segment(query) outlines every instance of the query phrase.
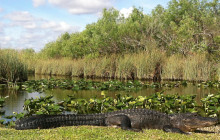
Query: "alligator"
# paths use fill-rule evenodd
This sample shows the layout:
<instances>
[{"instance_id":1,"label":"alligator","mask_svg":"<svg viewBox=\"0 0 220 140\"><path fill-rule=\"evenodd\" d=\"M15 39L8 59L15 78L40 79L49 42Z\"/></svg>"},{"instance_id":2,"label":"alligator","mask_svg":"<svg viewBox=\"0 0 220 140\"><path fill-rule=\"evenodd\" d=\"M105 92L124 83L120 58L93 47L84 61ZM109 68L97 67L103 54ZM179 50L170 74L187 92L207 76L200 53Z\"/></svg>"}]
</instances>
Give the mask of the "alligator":
<instances>
[{"instance_id":1,"label":"alligator","mask_svg":"<svg viewBox=\"0 0 220 140\"><path fill-rule=\"evenodd\" d=\"M146 109L128 109L106 113L90 114L84 114L50 115L36 115L21 119L16 121L15 129L19 130L32 129L43 129L59 127L66 126L91 125L98 126L116 126L121 127L121 129L127 130L138 131L142 131L142 129L160 129L166 132L173 132L178 133L187 134L194 131L198 128L213 126L218 124L219 122L218 118L204 117L200 116L195 113L184 113L170 114L162 113L157 111Z\"/></svg>"}]
</instances>

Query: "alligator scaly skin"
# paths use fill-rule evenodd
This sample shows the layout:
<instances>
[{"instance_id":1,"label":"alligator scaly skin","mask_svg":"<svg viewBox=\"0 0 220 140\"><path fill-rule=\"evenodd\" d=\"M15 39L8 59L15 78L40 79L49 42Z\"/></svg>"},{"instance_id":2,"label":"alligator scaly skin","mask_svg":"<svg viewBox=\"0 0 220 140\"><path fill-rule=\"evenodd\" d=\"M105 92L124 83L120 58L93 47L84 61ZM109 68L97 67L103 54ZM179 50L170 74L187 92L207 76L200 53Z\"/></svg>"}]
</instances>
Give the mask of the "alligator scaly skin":
<instances>
[{"instance_id":1,"label":"alligator scaly skin","mask_svg":"<svg viewBox=\"0 0 220 140\"><path fill-rule=\"evenodd\" d=\"M171 132L184 133L196 130L196 128L211 126L217 124L218 122L217 118L202 117L195 114L191 113L171 114L171 115L152 110L146 109L127 109L125 110L116 111L108 113L90 114L82 114L60 115L45 115L33 116L16 121L15 129L19 130L30 129L42 129L59 127L64 126L92 125L97 126L110 126L115 125L120 127L123 129L128 130L139 131L143 129L161 129L167 132Z\"/></svg>"},{"instance_id":2,"label":"alligator scaly skin","mask_svg":"<svg viewBox=\"0 0 220 140\"><path fill-rule=\"evenodd\" d=\"M43 129L59 127L64 126L68 126L87 125L94 125L101 126L105 125L104 118L104 114L100 114L82 115L77 115L71 114L73 115L41 115L33 116L16 121L16 125L15 129L19 130L30 129Z\"/></svg>"}]
</instances>

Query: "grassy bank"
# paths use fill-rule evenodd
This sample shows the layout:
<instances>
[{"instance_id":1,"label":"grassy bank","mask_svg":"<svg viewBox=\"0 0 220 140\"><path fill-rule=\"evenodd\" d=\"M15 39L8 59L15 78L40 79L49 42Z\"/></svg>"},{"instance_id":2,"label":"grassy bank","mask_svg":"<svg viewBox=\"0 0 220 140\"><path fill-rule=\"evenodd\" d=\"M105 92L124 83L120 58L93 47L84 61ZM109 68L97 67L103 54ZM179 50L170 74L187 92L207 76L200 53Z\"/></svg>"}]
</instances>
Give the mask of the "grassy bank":
<instances>
[{"instance_id":1,"label":"grassy bank","mask_svg":"<svg viewBox=\"0 0 220 140\"><path fill-rule=\"evenodd\" d=\"M129 79L153 79L155 75L161 77L162 79L175 80L184 80L199 81L216 80L220 80L220 67L217 61L210 61L207 59L205 54L193 54L186 57L179 55L175 55L167 56L164 52L157 50L149 52L145 52L134 54L128 54L120 56L113 55L95 58L91 58L75 59L76 60L68 59L57 59L35 60L36 62L34 66L35 74L52 75L64 75L82 77L93 77L106 78Z\"/></svg>"},{"instance_id":2,"label":"grassy bank","mask_svg":"<svg viewBox=\"0 0 220 140\"><path fill-rule=\"evenodd\" d=\"M143 133L139 132L125 131L118 128L103 127L89 126L81 126L77 127L73 126L75 127L64 127L52 129L38 130L24 130L20 131L12 129L2 128L0 128L0 139L5 140L9 140L14 139L12 140L29 139L33 140L42 139L46 140L59 139L59 140L64 139L111 139L109 140L116 139L135 139L140 140L161 139L178 139L182 140L189 139L209 139L216 140L220 138L220 134L212 134L194 133L190 134L192 135L187 135L172 133L166 133L161 130L144 130Z\"/></svg>"}]
</instances>

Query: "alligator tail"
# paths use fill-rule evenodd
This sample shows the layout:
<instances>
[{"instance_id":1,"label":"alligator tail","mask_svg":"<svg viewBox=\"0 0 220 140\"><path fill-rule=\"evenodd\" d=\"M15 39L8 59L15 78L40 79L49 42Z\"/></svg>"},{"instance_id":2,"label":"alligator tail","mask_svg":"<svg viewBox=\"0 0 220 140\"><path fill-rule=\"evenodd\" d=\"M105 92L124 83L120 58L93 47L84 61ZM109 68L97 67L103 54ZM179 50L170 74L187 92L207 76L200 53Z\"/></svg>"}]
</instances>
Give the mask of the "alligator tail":
<instances>
[{"instance_id":1,"label":"alligator tail","mask_svg":"<svg viewBox=\"0 0 220 140\"><path fill-rule=\"evenodd\" d=\"M70 115L41 115L33 116L26 118L20 119L22 120L17 120L15 124L16 124L15 129L19 130L30 129L42 129L59 127L64 126L69 126L86 125L103 126L107 125L105 123L105 116L104 114L100 114L82 115L78 115L72 114Z\"/></svg>"}]
</instances>

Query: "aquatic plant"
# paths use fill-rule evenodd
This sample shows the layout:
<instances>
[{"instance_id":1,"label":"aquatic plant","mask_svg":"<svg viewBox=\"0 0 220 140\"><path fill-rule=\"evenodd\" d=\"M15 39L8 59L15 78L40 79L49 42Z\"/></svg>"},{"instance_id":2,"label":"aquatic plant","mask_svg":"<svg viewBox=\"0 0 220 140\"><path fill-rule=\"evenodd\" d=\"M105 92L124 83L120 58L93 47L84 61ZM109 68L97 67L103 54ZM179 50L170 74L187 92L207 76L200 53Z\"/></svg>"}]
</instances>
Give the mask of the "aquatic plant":
<instances>
[{"instance_id":1,"label":"aquatic plant","mask_svg":"<svg viewBox=\"0 0 220 140\"><path fill-rule=\"evenodd\" d=\"M77 99L73 97L71 97L64 101L62 104L66 110L67 110L79 113L96 113L113 111L122 109L135 108L145 108L157 110L163 112L170 113L197 112L195 106L196 108L196 104L194 98L196 97L191 95L186 96L172 95L163 95L165 94L159 92L154 94L150 96L140 96L136 97L136 98L132 96L127 94L128 95L122 96L121 94L117 94L115 98L109 97L104 94L102 91L102 95L104 97L100 99L96 98L92 98L88 100L82 99Z\"/></svg>"},{"instance_id":2,"label":"aquatic plant","mask_svg":"<svg viewBox=\"0 0 220 140\"><path fill-rule=\"evenodd\" d=\"M52 99L53 96L39 97L41 98L33 99L33 98L25 100L24 107L24 114L14 114L19 117L29 116L35 114L39 115L42 114L59 114L64 111L68 111L75 112L80 114L91 113L100 113L118 110L122 109L135 108L145 108L157 110L162 112L171 113L195 112L197 113L195 99L194 101L195 96L191 95L184 96L174 95L166 95L159 92L154 94L150 96L142 96L134 97L128 94L123 96L121 94L117 94L115 98L111 97L105 95L104 91L101 91L102 98L92 98L88 100L84 99L78 99L73 96L68 96L68 98L56 104Z\"/></svg>"},{"instance_id":3,"label":"aquatic plant","mask_svg":"<svg viewBox=\"0 0 220 140\"><path fill-rule=\"evenodd\" d=\"M198 83L197 86L200 87L205 88L209 87L214 88L220 88L220 81L206 81L204 82Z\"/></svg>"},{"instance_id":4,"label":"aquatic plant","mask_svg":"<svg viewBox=\"0 0 220 140\"><path fill-rule=\"evenodd\" d=\"M153 82L144 82L136 80L132 81L120 81L116 80L100 81L84 80L86 79L77 80L57 79L43 79L39 80L32 80L26 81L16 86L17 90L19 88L23 90L25 90L29 92L34 91L43 92L44 90L51 89L59 88L62 89L67 89L76 91L81 90L101 90L101 91L105 90L118 91L118 90L125 91L131 91L140 90L146 88L166 88L168 89L182 86L186 86L191 83L186 81L166 82L161 83ZM209 87L216 88L220 88L220 82L218 81L209 81L205 82L197 83L192 83L200 87L204 88Z\"/></svg>"},{"instance_id":5,"label":"aquatic plant","mask_svg":"<svg viewBox=\"0 0 220 140\"><path fill-rule=\"evenodd\" d=\"M216 116L220 115L220 92L216 94L209 94L204 98L201 99L203 111L205 112L205 116Z\"/></svg>"},{"instance_id":6,"label":"aquatic plant","mask_svg":"<svg viewBox=\"0 0 220 140\"><path fill-rule=\"evenodd\" d=\"M30 91L28 92L34 91L38 91L40 92L49 89L53 89L57 88L75 90L75 91L80 90L106 90L117 91L115 90L133 91L142 89L147 88L159 88L163 87L172 88L182 86L187 86L187 81L175 82L166 82L161 84L161 83L148 82L144 82L136 80L132 81L126 81L110 80L102 82L100 81L84 80L86 79L76 80L56 79L43 79L39 80L32 80L26 81L22 83L21 84L20 88L23 90Z\"/></svg>"},{"instance_id":7,"label":"aquatic plant","mask_svg":"<svg viewBox=\"0 0 220 140\"><path fill-rule=\"evenodd\" d=\"M50 98L53 98L53 96L45 96L47 97L42 97L34 99L35 98L27 99L24 101L24 108L23 106L24 111L27 111L23 114L26 116L29 116L34 114L38 115L45 114L58 114L62 113L63 109L62 107L57 104L55 104L55 102ZM14 113L17 115L18 118L18 116L18 114ZM23 116L19 116L20 117L21 117Z\"/></svg>"}]
</instances>

